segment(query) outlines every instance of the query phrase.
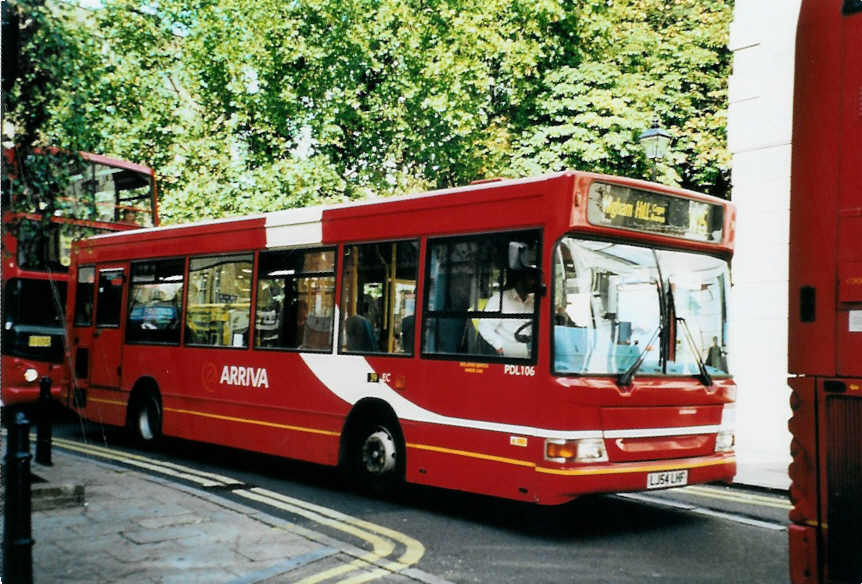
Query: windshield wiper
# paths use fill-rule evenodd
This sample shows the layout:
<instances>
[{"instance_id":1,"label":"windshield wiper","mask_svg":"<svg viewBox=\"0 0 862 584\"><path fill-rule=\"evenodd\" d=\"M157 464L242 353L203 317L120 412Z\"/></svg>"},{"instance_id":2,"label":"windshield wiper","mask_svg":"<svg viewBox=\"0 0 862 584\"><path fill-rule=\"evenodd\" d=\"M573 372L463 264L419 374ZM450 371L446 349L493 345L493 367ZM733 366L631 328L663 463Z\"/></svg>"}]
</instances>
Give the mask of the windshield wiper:
<instances>
[{"instance_id":1,"label":"windshield wiper","mask_svg":"<svg viewBox=\"0 0 862 584\"><path fill-rule=\"evenodd\" d=\"M618 386L625 387L631 385L632 381L634 375L644 362L647 353L652 347L652 345L659 333L663 328L660 324L654 332L635 362L623 373L618 376L617 380Z\"/></svg>"},{"instance_id":2,"label":"windshield wiper","mask_svg":"<svg viewBox=\"0 0 862 584\"><path fill-rule=\"evenodd\" d=\"M676 317L676 320L682 323L686 333L685 337L688 341L690 347L695 357L700 373L698 377L702 384L708 387L713 384L713 379L707 370L706 365L700 354L686 321L684 317Z\"/></svg>"}]
</instances>

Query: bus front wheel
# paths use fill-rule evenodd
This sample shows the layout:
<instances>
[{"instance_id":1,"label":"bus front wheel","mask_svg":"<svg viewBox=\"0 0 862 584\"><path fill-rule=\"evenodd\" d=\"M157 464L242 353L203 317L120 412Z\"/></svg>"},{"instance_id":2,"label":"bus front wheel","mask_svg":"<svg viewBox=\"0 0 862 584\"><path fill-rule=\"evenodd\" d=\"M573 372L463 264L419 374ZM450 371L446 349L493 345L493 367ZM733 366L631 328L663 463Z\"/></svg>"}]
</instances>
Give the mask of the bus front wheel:
<instances>
[{"instance_id":1,"label":"bus front wheel","mask_svg":"<svg viewBox=\"0 0 862 584\"><path fill-rule=\"evenodd\" d=\"M390 431L384 426L379 426L376 430L366 437L362 445L361 454L363 472L371 476L382 477L395 470L397 461L397 444Z\"/></svg>"},{"instance_id":2,"label":"bus front wheel","mask_svg":"<svg viewBox=\"0 0 862 584\"><path fill-rule=\"evenodd\" d=\"M353 475L352 479L362 489L378 495L390 494L403 475L403 442L397 425L388 422L363 424L359 432L354 435L350 466Z\"/></svg>"}]
</instances>

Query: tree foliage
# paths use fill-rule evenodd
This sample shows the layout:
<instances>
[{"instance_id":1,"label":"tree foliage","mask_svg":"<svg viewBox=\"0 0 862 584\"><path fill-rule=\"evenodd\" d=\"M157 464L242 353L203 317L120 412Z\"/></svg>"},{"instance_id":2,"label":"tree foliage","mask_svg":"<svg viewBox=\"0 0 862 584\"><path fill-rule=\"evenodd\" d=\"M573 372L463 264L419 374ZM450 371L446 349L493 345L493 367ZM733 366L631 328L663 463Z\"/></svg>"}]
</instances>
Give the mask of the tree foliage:
<instances>
[{"instance_id":1,"label":"tree foliage","mask_svg":"<svg viewBox=\"0 0 862 584\"><path fill-rule=\"evenodd\" d=\"M67 3L11 2L33 28L21 38L25 71L8 97L8 113L21 140L120 156L155 166L161 179L162 215L172 221L250 212L456 185L495 175L518 176L570 168L646 177L650 170L636 139L655 117L675 135L672 153L659 167L661 181L722 195L727 194L729 170L725 136L726 87L730 58L726 45L732 6L695 0L611 0L585 3L572 0L302 0L257 0L252 10L245 0L105 0L102 9L84 10Z\"/></svg>"}]
</instances>

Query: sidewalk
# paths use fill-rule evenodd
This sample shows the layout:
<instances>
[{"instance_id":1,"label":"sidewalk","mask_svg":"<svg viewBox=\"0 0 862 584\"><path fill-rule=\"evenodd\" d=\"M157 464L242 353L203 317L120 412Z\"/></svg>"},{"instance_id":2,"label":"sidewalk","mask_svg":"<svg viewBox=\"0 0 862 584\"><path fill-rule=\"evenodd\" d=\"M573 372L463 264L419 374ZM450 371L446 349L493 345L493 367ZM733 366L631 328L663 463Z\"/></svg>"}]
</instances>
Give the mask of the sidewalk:
<instances>
[{"instance_id":1,"label":"sidewalk","mask_svg":"<svg viewBox=\"0 0 862 584\"><path fill-rule=\"evenodd\" d=\"M737 460L737 474L734 480L734 485L762 488L770 490L788 492L791 482L788 473L788 467L791 460L789 454L781 460L775 457L748 457L740 456Z\"/></svg>"},{"instance_id":2,"label":"sidewalk","mask_svg":"<svg viewBox=\"0 0 862 584\"><path fill-rule=\"evenodd\" d=\"M393 572L394 561L368 563L369 551L289 522L215 494L136 471L87 458L53 448L53 466L30 465L32 473L42 481L33 483L33 582L130 583L138 582L263 583L338 580L372 581L390 584L413 582L444 583L442 579L413 568ZM786 467L778 461L752 461L740 466L736 484L786 490ZM315 575L336 570L331 578L313 579Z\"/></svg>"},{"instance_id":3,"label":"sidewalk","mask_svg":"<svg viewBox=\"0 0 862 584\"><path fill-rule=\"evenodd\" d=\"M53 449L53 467L32 464L31 472L45 482L33 482L32 530L35 543L32 553L34 582L128 583L139 582L257 583L294 582L340 567L341 576L368 582L375 571L374 581L390 584L413 582L441 583L445 581L411 568L397 573L356 559L369 557L370 552L215 495L138 472Z\"/></svg>"}]
</instances>

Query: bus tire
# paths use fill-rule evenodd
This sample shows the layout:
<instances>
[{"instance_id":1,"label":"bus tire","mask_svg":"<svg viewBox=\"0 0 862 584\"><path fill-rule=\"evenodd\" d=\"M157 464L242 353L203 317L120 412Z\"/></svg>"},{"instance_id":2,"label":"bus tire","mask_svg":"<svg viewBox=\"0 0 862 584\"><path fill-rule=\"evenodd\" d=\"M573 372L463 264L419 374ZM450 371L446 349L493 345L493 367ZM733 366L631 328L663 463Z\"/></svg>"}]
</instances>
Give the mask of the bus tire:
<instances>
[{"instance_id":1,"label":"bus tire","mask_svg":"<svg viewBox=\"0 0 862 584\"><path fill-rule=\"evenodd\" d=\"M136 442L142 445L153 445L161 438L162 420L162 412L161 401L157 393L149 391L137 396L131 403L129 417L129 427Z\"/></svg>"},{"instance_id":2,"label":"bus tire","mask_svg":"<svg viewBox=\"0 0 862 584\"><path fill-rule=\"evenodd\" d=\"M403 483L405 460L405 447L400 427L394 419L387 417L382 419L378 418L369 418L362 420L351 434L348 456L347 467L351 480L360 490L376 495L391 495L399 484Z\"/></svg>"}]
</instances>

